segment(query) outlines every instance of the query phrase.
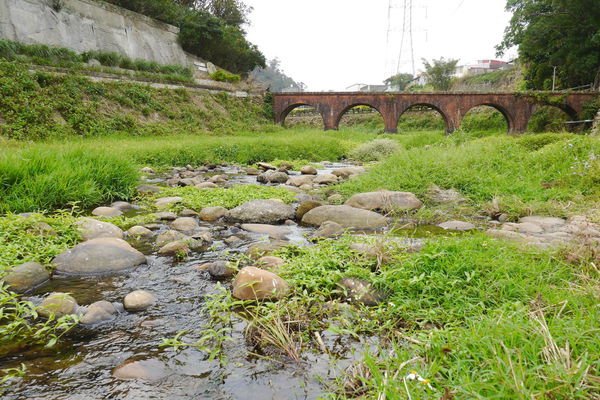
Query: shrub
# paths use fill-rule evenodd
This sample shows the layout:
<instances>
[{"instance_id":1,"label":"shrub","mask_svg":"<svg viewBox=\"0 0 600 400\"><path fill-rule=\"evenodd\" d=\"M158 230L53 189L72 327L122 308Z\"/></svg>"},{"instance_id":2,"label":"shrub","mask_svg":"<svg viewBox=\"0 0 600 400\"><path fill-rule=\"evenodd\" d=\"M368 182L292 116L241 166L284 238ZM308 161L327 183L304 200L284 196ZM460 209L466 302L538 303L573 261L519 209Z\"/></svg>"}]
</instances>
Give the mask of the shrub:
<instances>
[{"instance_id":1,"label":"shrub","mask_svg":"<svg viewBox=\"0 0 600 400\"><path fill-rule=\"evenodd\" d=\"M350 158L356 160L365 162L374 161L378 161L391 154L397 151L400 147L396 141L389 139L377 139L372 141L362 144L349 153Z\"/></svg>"},{"instance_id":2,"label":"shrub","mask_svg":"<svg viewBox=\"0 0 600 400\"><path fill-rule=\"evenodd\" d=\"M239 82L241 79L240 75L230 73L230 72L223 70L217 70L215 73L211 74L211 78L216 81L235 83Z\"/></svg>"}]
</instances>

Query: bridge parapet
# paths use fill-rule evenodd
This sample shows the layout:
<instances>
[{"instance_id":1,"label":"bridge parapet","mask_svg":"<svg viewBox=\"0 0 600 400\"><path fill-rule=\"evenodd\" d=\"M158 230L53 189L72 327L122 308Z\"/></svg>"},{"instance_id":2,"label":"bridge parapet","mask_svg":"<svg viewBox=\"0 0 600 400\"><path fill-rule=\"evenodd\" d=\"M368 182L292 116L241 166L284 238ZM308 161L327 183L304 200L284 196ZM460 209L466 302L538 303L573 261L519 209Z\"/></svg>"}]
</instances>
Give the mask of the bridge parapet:
<instances>
[{"instance_id":1,"label":"bridge parapet","mask_svg":"<svg viewBox=\"0 0 600 400\"><path fill-rule=\"evenodd\" d=\"M576 120L581 114L586 103L596 98L600 97L599 93L588 92L570 93L543 92L505 93L451 93L447 92L425 93L384 93L342 92L306 92L302 93L277 93L273 94L275 122L283 124L288 114L295 108L301 106L312 106L322 115L325 130L338 129L341 118L350 108L361 105L370 106L379 112L383 118L386 132L396 134L398 122L403 113L416 106L428 106L438 111L445 121L447 134L459 128L463 118L471 109L480 106L489 106L498 110L506 119L509 133L519 133L525 131L532 114L538 106L545 105L555 106L567 113L572 120Z\"/></svg>"}]
</instances>

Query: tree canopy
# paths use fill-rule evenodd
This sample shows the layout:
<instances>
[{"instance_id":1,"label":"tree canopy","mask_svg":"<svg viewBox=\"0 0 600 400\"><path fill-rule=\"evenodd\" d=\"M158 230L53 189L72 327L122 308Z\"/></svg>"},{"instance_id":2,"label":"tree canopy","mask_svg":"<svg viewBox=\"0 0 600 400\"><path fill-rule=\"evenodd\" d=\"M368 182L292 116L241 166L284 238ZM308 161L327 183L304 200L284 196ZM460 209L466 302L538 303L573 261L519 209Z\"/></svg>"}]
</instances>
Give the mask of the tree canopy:
<instances>
[{"instance_id":1,"label":"tree canopy","mask_svg":"<svg viewBox=\"0 0 600 400\"><path fill-rule=\"evenodd\" d=\"M424 58L422 61L425 68L425 73L429 82L434 88L436 90L446 91L450 89L452 82L452 76L454 75L458 59L453 59L445 60L443 57L437 60L432 60L432 64Z\"/></svg>"},{"instance_id":2,"label":"tree canopy","mask_svg":"<svg viewBox=\"0 0 600 400\"><path fill-rule=\"evenodd\" d=\"M258 66L265 67L265 58L258 48L246 39L243 27L248 21L248 13L252 10L239 0L106 0L112 3L176 26L180 28L179 40L184 50L214 63L221 67L236 73L248 73Z\"/></svg>"},{"instance_id":3,"label":"tree canopy","mask_svg":"<svg viewBox=\"0 0 600 400\"><path fill-rule=\"evenodd\" d=\"M594 82L598 85L600 78L600 1L596 0L507 0L506 9L513 14L509 24L506 28L502 42L496 47L499 55L513 46L518 46L519 57L525 68L525 79L528 89L551 89L553 73L556 66L557 86L562 89L586 85Z\"/></svg>"},{"instance_id":4,"label":"tree canopy","mask_svg":"<svg viewBox=\"0 0 600 400\"><path fill-rule=\"evenodd\" d=\"M256 81L265 85L273 92L280 92L285 89L302 90L305 85L301 82L296 82L290 77L286 75L280 67L280 60L276 58L269 61L265 68L259 67L252 71L250 77Z\"/></svg>"},{"instance_id":5,"label":"tree canopy","mask_svg":"<svg viewBox=\"0 0 600 400\"><path fill-rule=\"evenodd\" d=\"M399 73L392 76L383 81L386 85L390 86L399 91L405 90L409 83L413 81L414 79L413 75L409 73Z\"/></svg>"}]
</instances>

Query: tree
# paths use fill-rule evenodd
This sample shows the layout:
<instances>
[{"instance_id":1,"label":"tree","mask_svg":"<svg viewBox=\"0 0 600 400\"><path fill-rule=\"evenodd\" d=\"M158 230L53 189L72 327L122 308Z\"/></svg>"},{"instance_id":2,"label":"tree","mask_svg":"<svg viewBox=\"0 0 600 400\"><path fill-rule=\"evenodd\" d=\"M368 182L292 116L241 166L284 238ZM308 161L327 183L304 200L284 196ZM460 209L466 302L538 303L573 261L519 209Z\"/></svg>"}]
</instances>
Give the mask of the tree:
<instances>
[{"instance_id":1,"label":"tree","mask_svg":"<svg viewBox=\"0 0 600 400\"><path fill-rule=\"evenodd\" d=\"M413 75L408 73L399 73L384 80L385 84L392 87L396 90L401 91L405 90L408 84L414 80Z\"/></svg>"},{"instance_id":2,"label":"tree","mask_svg":"<svg viewBox=\"0 0 600 400\"><path fill-rule=\"evenodd\" d=\"M505 51L513 46L518 46L519 58L525 67L524 78L529 89L551 89L553 74L556 66L557 86L564 89L589 84L600 79L600 2L596 0L507 0L506 9L513 14L509 24L506 28L502 42L496 47L498 55L502 55Z\"/></svg>"},{"instance_id":3,"label":"tree","mask_svg":"<svg viewBox=\"0 0 600 400\"><path fill-rule=\"evenodd\" d=\"M285 74L283 70L280 69L280 60L276 58L269 61L265 68L261 68L259 67L252 71L250 77L254 80L268 87L271 92L280 92L286 89L293 89L298 91L302 91L305 85L301 82L297 82Z\"/></svg>"},{"instance_id":4,"label":"tree","mask_svg":"<svg viewBox=\"0 0 600 400\"><path fill-rule=\"evenodd\" d=\"M425 73L428 80L435 90L446 91L450 89L452 81L452 76L454 75L458 59L453 59L445 60L443 57L437 60L432 60L432 64L426 60L422 59L425 69Z\"/></svg>"}]
</instances>

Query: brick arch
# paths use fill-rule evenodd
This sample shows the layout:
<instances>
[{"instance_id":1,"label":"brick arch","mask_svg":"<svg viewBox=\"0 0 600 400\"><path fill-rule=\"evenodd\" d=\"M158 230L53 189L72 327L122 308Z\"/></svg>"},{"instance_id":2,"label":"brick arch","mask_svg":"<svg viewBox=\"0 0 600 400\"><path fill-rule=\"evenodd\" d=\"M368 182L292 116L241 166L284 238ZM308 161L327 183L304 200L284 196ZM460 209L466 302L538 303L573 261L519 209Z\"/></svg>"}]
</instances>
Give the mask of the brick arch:
<instances>
[{"instance_id":1,"label":"brick arch","mask_svg":"<svg viewBox=\"0 0 600 400\"><path fill-rule=\"evenodd\" d=\"M425 106L433 109L441 115L444 121L446 133L450 133L454 131L455 128L452 123L448 115L447 111L443 110L443 108L438 105L432 104L428 102L425 101L421 102L417 102L409 105L402 110L400 112L397 119L396 124L396 128L398 124L401 117L408 111L414 107Z\"/></svg>"},{"instance_id":2,"label":"brick arch","mask_svg":"<svg viewBox=\"0 0 600 400\"><path fill-rule=\"evenodd\" d=\"M322 122L323 120L323 124L325 127L325 122L323 114L319 108L319 107L312 104L310 104L306 102L297 102L299 103L294 103L286 107L276 118L277 122L283 125L285 124L285 120L289 114L290 112L299 107L304 106L308 106L314 108L321 116Z\"/></svg>"},{"instance_id":3,"label":"brick arch","mask_svg":"<svg viewBox=\"0 0 600 400\"><path fill-rule=\"evenodd\" d=\"M500 104L496 103L486 102L485 102L471 106L462 114L460 118L462 123L462 120L469 112L475 108L484 106L493 108L502 114L507 124L507 132L510 133L515 131L515 121L514 117L508 109L504 106Z\"/></svg>"},{"instance_id":4,"label":"brick arch","mask_svg":"<svg viewBox=\"0 0 600 400\"><path fill-rule=\"evenodd\" d=\"M450 133L459 127L464 114L472 108L481 105L488 105L500 110L509 123L509 133L525 132L535 104L545 104L559 106L574 120L580 115L586 103L600 97L597 93L588 92L572 93L470 93L392 93L334 92L304 92L302 93L273 93L273 109L276 123L282 123L290 110L300 105L308 105L316 108L322 116L325 129L337 129L340 117L346 108L352 105L364 104L376 108L384 118L385 132L391 133L396 132L399 116L413 105L424 104L435 107L445 118L447 125L447 132Z\"/></svg>"},{"instance_id":5,"label":"brick arch","mask_svg":"<svg viewBox=\"0 0 600 400\"><path fill-rule=\"evenodd\" d=\"M385 123L385 117L381 110L379 109L378 105L370 104L366 102L358 102L346 106L339 111L338 110L337 115L335 118L335 129L339 129L339 124L344 115L351 109L358 106L367 106L377 111L377 113L381 116L384 123Z\"/></svg>"}]
</instances>

